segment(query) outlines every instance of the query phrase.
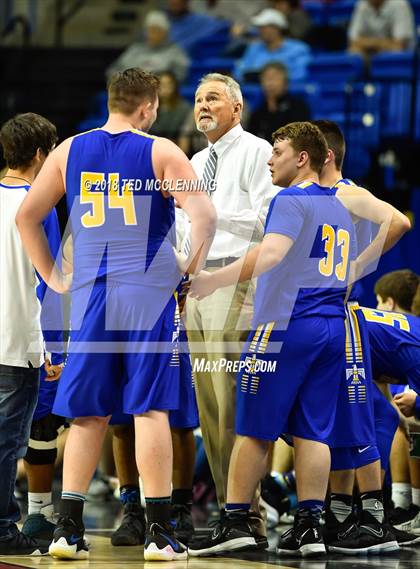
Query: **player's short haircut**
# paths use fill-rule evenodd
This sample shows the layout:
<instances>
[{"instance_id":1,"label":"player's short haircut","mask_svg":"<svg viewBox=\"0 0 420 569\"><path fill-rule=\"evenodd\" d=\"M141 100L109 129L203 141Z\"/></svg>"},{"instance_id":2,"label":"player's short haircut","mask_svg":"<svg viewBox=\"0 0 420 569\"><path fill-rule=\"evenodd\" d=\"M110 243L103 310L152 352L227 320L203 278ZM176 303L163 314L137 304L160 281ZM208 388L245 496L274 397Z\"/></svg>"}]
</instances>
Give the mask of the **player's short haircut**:
<instances>
[{"instance_id":1,"label":"player's short haircut","mask_svg":"<svg viewBox=\"0 0 420 569\"><path fill-rule=\"evenodd\" d=\"M408 312L410 312L418 287L420 283L419 275L408 269L392 271L384 275L375 283L374 292L384 301L391 298L397 303L399 307Z\"/></svg>"},{"instance_id":2,"label":"player's short haircut","mask_svg":"<svg viewBox=\"0 0 420 569\"><path fill-rule=\"evenodd\" d=\"M417 288L416 293L413 300L411 308L411 312L416 316L420 316L420 282Z\"/></svg>"},{"instance_id":3,"label":"player's short haircut","mask_svg":"<svg viewBox=\"0 0 420 569\"><path fill-rule=\"evenodd\" d=\"M327 141L328 147L330 149L334 152L335 159L334 160L336 168L341 171L343 166L344 158L346 149L345 140L342 132L337 123L329 120L314 120L316 121L310 121L320 129Z\"/></svg>"},{"instance_id":4,"label":"player's short haircut","mask_svg":"<svg viewBox=\"0 0 420 569\"><path fill-rule=\"evenodd\" d=\"M223 83L225 85L227 94L230 100L234 103L239 103L243 106L243 98L240 86L238 82L230 76L217 73L210 73L203 76L200 80L197 89L202 85L209 82L216 81Z\"/></svg>"},{"instance_id":5,"label":"player's short haircut","mask_svg":"<svg viewBox=\"0 0 420 569\"><path fill-rule=\"evenodd\" d=\"M0 131L0 142L2 146L4 159L8 167L12 169L22 169L28 167L31 163L39 148L46 156L53 149L57 141L57 131L55 125L43 116L33 113L19 114L5 122Z\"/></svg>"},{"instance_id":6,"label":"player's short haircut","mask_svg":"<svg viewBox=\"0 0 420 569\"><path fill-rule=\"evenodd\" d=\"M297 152L307 151L309 157L310 165L313 170L320 174L328 153L328 148L326 140L319 128L306 120L305 122L294 122L284 126L275 131L272 136L273 142L280 140L289 140L293 149Z\"/></svg>"},{"instance_id":7,"label":"player's short haircut","mask_svg":"<svg viewBox=\"0 0 420 569\"><path fill-rule=\"evenodd\" d=\"M108 108L109 112L117 112L126 115L131 115L141 103L148 101L154 103L158 95L159 79L156 75L142 70L138 68L131 68L113 74L110 78L107 85L108 93Z\"/></svg>"}]
</instances>

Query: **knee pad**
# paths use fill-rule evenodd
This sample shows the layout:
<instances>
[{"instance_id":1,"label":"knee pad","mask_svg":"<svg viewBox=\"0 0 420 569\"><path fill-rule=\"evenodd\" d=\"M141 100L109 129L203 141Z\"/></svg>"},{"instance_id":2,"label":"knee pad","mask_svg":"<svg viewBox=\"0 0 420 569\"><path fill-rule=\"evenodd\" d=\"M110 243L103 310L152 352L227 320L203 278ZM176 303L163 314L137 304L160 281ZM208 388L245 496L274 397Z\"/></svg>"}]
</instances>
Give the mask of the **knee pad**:
<instances>
[{"instance_id":1,"label":"knee pad","mask_svg":"<svg viewBox=\"0 0 420 569\"><path fill-rule=\"evenodd\" d=\"M64 418L50 414L42 418L34 421L32 423L28 448L25 459L29 464L38 465L54 464L57 456L57 437L66 426L66 422Z\"/></svg>"}]
</instances>

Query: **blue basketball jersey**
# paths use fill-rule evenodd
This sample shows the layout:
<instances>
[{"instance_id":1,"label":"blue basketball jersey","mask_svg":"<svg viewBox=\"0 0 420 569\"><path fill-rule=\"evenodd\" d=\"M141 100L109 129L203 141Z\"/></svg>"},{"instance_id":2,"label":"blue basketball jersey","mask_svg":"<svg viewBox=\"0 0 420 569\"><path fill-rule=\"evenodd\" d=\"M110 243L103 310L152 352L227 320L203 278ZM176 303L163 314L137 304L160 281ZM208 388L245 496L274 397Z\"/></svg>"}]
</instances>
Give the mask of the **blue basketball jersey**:
<instances>
[{"instance_id":1,"label":"blue basketball jersey","mask_svg":"<svg viewBox=\"0 0 420 569\"><path fill-rule=\"evenodd\" d=\"M360 254L371 242L373 238L374 230L372 222L362 219L360 219L355 226L357 246L357 254ZM361 281L356 281L353 285L349 298L349 302L358 302L363 292L363 286ZM355 186L355 183L351 179L343 178L333 186L336 190L340 184L344 185Z\"/></svg>"},{"instance_id":2,"label":"blue basketball jersey","mask_svg":"<svg viewBox=\"0 0 420 569\"><path fill-rule=\"evenodd\" d=\"M410 387L419 393L420 388L420 318L412 315L376 310L362 307L362 311L368 327L374 376L386 375L396 379L403 383L409 383Z\"/></svg>"},{"instance_id":3,"label":"blue basketball jersey","mask_svg":"<svg viewBox=\"0 0 420 569\"><path fill-rule=\"evenodd\" d=\"M278 327L286 326L290 318L297 318L305 316L332 316L345 317L344 301L348 276L349 261L355 257L355 237L351 216L335 195L337 189L325 188L313 182L305 182L280 191L271 202L265 228L265 235L273 233L289 236L294 243L286 256L281 262L258 278L253 321L255 327L262 323L276 321Z\"/></svg>"},{"instance_id":4,"label":"blue basketball jersey","mask_svg":"<svg viewBox=\"0 0 420 569\"><path fill-rule=\"evenodd\" d=\"M74 259L73 290L99 279L118 285L146 285L150 290L161 287L172 290L162 302L162 310L180 279L172 246L175 218L173 197L166 198L160 190L160 181L155 178L152 162L152 149L155 138L135 129L115 134L98 129L74 136L69 153L66 174L66 193L73 237Z\"/></svg>"}]
</instances>

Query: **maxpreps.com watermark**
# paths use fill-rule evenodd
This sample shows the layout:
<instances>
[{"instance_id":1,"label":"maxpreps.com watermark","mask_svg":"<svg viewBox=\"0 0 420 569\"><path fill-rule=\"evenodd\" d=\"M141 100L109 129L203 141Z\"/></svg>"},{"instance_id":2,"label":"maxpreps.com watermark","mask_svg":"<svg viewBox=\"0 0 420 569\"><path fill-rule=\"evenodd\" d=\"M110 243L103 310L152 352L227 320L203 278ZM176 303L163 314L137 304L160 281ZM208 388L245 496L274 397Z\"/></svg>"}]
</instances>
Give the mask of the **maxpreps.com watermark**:
<instances>
[{"instance_id":1,"label":"maxpreps.com watermark","mask_svg":"<svg viewBox=\"0 0 420 569\"><path fill-rule=\"evenodd\" d=\"M212 360L205 358L195 358L193 362L193 372L220 372L235 373L242 372L252 374L260 373L263 372L268 373L276 371L277 361L263 360L252 357L247 357L242 360L229 360L225 358L220 358L216 360Z\"/></svg>"}]
</instances>

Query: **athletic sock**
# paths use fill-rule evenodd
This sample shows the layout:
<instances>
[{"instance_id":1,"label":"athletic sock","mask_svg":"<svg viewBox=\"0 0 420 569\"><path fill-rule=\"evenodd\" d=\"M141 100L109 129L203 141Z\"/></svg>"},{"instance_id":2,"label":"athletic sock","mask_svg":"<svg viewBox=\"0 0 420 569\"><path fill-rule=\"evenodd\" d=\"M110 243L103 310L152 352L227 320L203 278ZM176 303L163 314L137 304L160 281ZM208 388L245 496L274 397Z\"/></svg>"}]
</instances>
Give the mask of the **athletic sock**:
<instances>
[{"instance_id":1,"label":"athletic sock","mask_svg":"<svg viewBox=\"0 0 420 569\"><path fill-rule=\"evenodd\" d=\"M303 521L311 521L315 526L319 526L322 513L324 506L324 501L316 500L307 500L298 502L298 508L295 520L297 524Z\"/></svg>"},{"instance_id":2,"label":"athletic sock","mask_svg":"<svg viewBox=\"0 0 420 569\"><path fill-rule=\"evenodd\" d=\"M42 513L47 519L52 520L54 512L54 508L52 502L52 492L42 493L28 492L28 515L34 514L38 514Z\"/></svg>"},{"instance_id":3,"label":"athletic sock","mask_svg":"<svg viewBox=\"0 0 420 569\"><path fill-rule=\"evenodd\" d=\"M64 516L68 516L75 522L78 527L83 527L83 509L86 498L84 494L73 492L69 492L63 491L61 499L59 506L59 514Z\"/></svg>"},{"instance_id":4,"label":"athletic sock","mask_svg":"<svg viewBox=\"0 0 420 569\"><path fill-rule=\"evenodd\" d=\"M193 492L191 487L187 489L173 489L172 494L171 501L172 505L182 505L187 507L191 510L192 504Z\"/></svg>"},{"instance_id":5,"label":"athletic sock","mask_svg":"<svg viewBox=\"0 0 420 569\"><path fill-rule=\"evenodd\" d=\"M336 493L332 493L330 497L330 504L329 508L339 523L343 523L352 513L353 509L353 496L349 495Z\"/></svg>"},{"instance_id":6,"label":"athletic sock","mask_svg":"<svg viewBox=\"0 0 420 569\"><path fill-rule=\"evenodd\" d=\"M244 518L248 515L251 505L250 503L226 503L225 509L225 513L226 519Z\"/></svg>"},{"instance_id":7,"label":"athletic sock","mask_svg":"<svg viewBox=\"0 0 420 569\"><path fill-rule=\"evenodd\" d=\"M392 500L396 509L397 507L408 510L410 506L412 493L411 484L402 482L403 483L392 483Z\"/></svg>"},{"instance_id":8,"label":"athletic sock","mask_svg":"<svg viewBox=\"0 0 420 569\"><path fill-rule=\"evenodd\" d=\"M382 491L378 490L379 491L374 491L363 493L360 496L362 506L362 510L369 513L381 525L384 521L384 512Z\"/></svg>"},{"instance_id":9,"label":"athletic sock","mask_svg":"<svg viewBox=\"0 0 420 569\"><path fill-rule=\"evenodd\" d=\"M140 504L140 490L139 486L133 485L125 485L120 487L120 500L123 505L130 504Z\"/></svg>"},{"instance_id":10,"label":"athletic sock","mask_svg":"<svg viewBox=\"0 0 420 569\"><path fill-rule=\"evenodd\" d=\"M170 522L171 496L166 497L145 497L146 507L146 513L147 519L149 526L153 523L162 523L169 524Z\"/></svg>"},{"instance_id":11,"label":"athletic sock","mask_svg":"<svg viewBox=\"0 0 420 569\"><path fill-rule=\"evenodd\" d=\"M412 504L420 508L420 488L412 488Z\"/></svg>"}]
</instances>

